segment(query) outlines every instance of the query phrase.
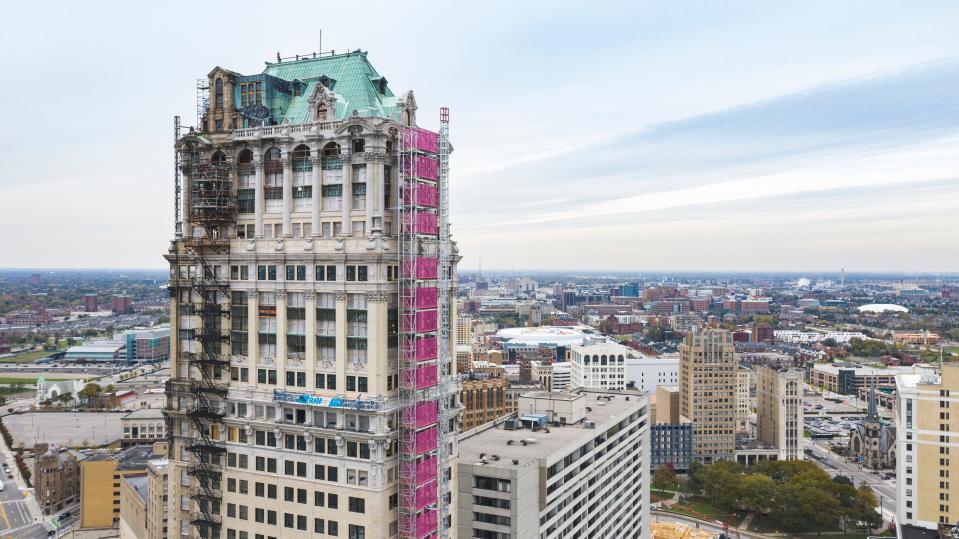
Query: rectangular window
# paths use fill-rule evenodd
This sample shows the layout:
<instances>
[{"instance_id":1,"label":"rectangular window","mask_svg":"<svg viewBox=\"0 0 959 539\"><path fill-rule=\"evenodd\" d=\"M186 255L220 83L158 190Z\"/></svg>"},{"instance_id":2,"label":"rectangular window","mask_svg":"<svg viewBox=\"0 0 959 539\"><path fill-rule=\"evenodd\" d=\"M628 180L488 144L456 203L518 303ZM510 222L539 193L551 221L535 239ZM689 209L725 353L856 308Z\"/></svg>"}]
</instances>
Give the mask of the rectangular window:
<instances>
[{"instance_id":1,"label":"rectangular window","mask_svg":"<svg viewBox=\"0 0 959 539\"><path fill-rule=\"evenodd\" d=\"M363 498L359 498L350 496L348 499L348 509L350 512L361 513L365 513L365 501Z\"/></svg>"}]
</instances>

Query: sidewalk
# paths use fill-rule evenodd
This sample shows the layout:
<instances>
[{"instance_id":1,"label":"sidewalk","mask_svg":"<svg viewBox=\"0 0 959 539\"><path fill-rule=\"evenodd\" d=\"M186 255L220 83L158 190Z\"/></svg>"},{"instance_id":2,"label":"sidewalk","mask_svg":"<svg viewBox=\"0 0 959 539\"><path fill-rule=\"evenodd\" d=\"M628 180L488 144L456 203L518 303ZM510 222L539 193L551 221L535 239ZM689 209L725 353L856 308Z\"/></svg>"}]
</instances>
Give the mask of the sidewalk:
<instances>
[{"instance_id":1,"label":"sidewalk","mask_svg":"<svg viewBox=\"0 0 959 539\"><path fill-rule=\"evenodd\" d=\"M8 447L2 437L0 437L0 451L3 454L7 464L10 468L19 489L24 495L24 504L29 511L34 522L37 523L44 521L44 516L40 507L36 499L32 488L28 488L16 464L15 453Z\"/></svg>"}]
</instances>

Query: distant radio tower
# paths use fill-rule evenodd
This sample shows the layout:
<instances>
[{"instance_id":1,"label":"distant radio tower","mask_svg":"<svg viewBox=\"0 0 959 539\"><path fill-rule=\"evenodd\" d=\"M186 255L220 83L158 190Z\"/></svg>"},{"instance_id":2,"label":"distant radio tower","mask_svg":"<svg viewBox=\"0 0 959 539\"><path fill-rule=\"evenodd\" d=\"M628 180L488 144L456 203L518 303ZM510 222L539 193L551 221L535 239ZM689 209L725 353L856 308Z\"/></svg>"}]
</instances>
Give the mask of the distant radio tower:
<instances>
[{"instance_id":1,"label":"distant radio tower","mask_svg":"<svg viewBox=\"0 0 959 539\"><path fill-rule=\"evenodd\" d=\"M845 284L845 274L844 267L842 267L841 270L840 287L844 288Z\"/></svg>"}]
</instances>

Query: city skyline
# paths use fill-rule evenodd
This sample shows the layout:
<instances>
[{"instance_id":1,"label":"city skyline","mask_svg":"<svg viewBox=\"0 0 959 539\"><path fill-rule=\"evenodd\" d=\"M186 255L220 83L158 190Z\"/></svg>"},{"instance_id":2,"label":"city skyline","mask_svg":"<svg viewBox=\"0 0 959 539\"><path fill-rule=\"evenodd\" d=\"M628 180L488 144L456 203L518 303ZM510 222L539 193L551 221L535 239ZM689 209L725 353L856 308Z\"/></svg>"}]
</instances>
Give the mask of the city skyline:
<instances>
[{"instance_id":1,"label":"city skyline","mask_svg":"<svg viewBox=\"0 0 959 539\"><path fill-rule=\"evenodd\" d=\"M248 18L249 9L226 10L222 5L194 7L190 18L156 7L113 10L108 15L65 4L48 12L27 5L7 9L2 67L34 82L4 88L4 97L21 105L11 109L5 143L12 156L0 192L7 203L0 226L29 233L8 235L9 267L158 268L173 226L172 152L168 152L174 113L193 123L195 94L184 90L216 64L245 73L262 69L253 61L315 51L322 26L325 50L363 48L396 89L416 88L423 126L436 128L434 113L442 104L452 108L452 221L466 272L477 268L481 252L484 268L553 269L561 255L568 270L605 271L703 270L828 271L940 272L955 269L959 255L942 248L959 222L950 212L959 190L956 174L959 108L951 98L959 86L956 6L930 3L920 12L885 3L815 4L775 8L743 3L724 6L578 6L560 3L547 12L533 6L506 7L466 6L448 13L428 10L349 28L332 24L350 9L340 6L302 7L303 15L257 33L255 37L197 51L183 35L197 35L212 19L234 28ZM50 124L57 121L59 138L49 140Z\"/></svg>"}]
</instances>

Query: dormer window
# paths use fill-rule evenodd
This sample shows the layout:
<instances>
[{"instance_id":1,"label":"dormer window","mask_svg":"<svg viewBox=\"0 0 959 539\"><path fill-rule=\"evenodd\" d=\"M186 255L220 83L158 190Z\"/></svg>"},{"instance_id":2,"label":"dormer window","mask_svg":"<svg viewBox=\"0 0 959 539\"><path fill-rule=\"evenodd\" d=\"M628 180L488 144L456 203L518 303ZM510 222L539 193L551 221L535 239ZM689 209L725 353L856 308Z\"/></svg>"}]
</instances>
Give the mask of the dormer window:
<instances>
[{"instance_id":1,"label":"dormer window","mask_svg":"<svg viewBox=\"0 0 959 539\"><path fill-rule=\"evenodd\" d=\"M316 121L327 121L327 108L323 105L319 105L316 110Z\"/></svg>"}]
</instances>

